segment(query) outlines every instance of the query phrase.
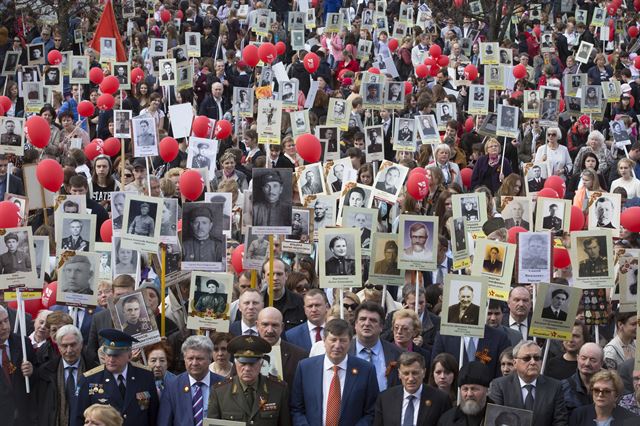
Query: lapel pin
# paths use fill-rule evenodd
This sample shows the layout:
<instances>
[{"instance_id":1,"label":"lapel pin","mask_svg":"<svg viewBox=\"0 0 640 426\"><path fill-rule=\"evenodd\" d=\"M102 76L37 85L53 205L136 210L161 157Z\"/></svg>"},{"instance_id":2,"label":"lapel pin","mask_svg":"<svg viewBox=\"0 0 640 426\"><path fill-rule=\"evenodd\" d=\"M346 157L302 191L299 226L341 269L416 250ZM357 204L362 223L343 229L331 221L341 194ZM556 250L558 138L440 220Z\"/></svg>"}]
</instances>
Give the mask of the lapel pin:
<instances>
[{"instance_id":1,"label":"lapel pin","mask_svg":"<svg viewBox=\"0 0 640 426\"><path fill-rule=\"evenodd\" d=\"M187 386L184 387L184 391L185 393L189 392L189 387Z\"/></svg>"},{"instance_id":2,"label":"lapel pin","mask_svg":"<svg viewBox=\"0 0 640 426\"><path fill-rule=\"evenodd\" d=\"M355 375L359 374L358 373L358 369L357 368L353 368L352 370L352 374Z\"/></svg>"},{"instance_id":3,"label":"lapel pin","mask_svg":"<svg viewBox=\"0 0 640 426\"><path fill-rule=\"evenodd\" d=\"M426 400L425 403L426 406L429 407L432 405L432 401L430 400Z\"/></svg>"}]
</instances>

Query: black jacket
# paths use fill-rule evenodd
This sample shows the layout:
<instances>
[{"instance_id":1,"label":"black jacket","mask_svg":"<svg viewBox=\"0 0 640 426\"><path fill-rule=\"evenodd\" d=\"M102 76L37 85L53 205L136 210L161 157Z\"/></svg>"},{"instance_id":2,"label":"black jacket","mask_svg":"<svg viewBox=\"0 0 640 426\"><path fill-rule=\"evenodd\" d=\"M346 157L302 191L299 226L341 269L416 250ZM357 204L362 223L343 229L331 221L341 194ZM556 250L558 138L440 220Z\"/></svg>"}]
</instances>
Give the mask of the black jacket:
<instances>
[{"instance_id":1,"label":"black jacket","mask_svg":"<svg viewBox=\"0 0 640 426\"><path fill-rule=\"evenodd\" d=\"M34 372L29 380L31 389L31 393L26 393L26 387L25 380L20 368L23 361L22 352L22 345L20 336L12 333L8 339L11 363L15 366L15 370L11 374L11 384L9 385L4 374L0 374L0 423L4 426L32 426L37 423L38 410L34 409L36 406L34 394L34 390L38 385L38 377L35 353L29 339L25 337L24 344L26 349L27 359L34 365Z\"/></svg>"}]
</instances>

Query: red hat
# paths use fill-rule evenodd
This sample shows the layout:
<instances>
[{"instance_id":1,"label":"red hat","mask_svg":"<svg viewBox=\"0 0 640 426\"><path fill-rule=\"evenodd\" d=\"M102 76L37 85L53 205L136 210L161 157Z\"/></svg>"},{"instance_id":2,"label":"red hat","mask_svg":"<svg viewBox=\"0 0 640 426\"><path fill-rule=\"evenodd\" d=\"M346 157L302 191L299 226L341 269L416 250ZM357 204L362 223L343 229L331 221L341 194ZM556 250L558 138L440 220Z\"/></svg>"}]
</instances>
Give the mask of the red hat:
<instances>
[{"instance_id":1,"label":"red hat","mask_svg":"<svg viewBox=\"0 0 640 426\"><path fill-rule=\"evenodd\" d=\"M586 127L590 127L590 120L589 116L585 115L581 115L578 120L582 125Z\"/></svg>"},{"instance_id":2,"label":"red hat","mask_svg":"<svg viewBox=\"0 0 640 426\"><path fill-rule=\"evenodd\" d=\"M236 64L236 67L241 70L242 70L246 69L247 65L243 60L239 60Z\"/></svg>"},{"instance_id":3,"label":"red hat","mask_svg":"<svg viewBox=\"0 0 640 426\"><path fill-rule=\"evenodd\" d=\"M352 83L352 79L348 77L345 77L342 81L342 85L345 86L350 86Z\"/></svg>"}]
</instances>

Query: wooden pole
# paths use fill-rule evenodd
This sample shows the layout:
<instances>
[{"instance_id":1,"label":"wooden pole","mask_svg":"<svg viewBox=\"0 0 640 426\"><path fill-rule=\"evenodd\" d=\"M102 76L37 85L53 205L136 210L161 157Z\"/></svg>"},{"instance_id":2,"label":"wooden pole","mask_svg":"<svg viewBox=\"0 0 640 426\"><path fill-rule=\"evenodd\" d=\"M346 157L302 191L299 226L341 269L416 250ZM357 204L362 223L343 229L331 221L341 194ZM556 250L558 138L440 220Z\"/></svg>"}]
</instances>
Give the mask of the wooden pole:
<instances>
[{"instance_id":1,"label":"wooden pole","mask_svg":"<svg viewBox=\"0 0 640 426\"><path fill-rule=\"evenodd\" d=\"M274 236L272 233L269 237L269 274L268 283L269 305L271 307L273 307L274 299L274 278L273 274L274 260Z\"/></svg>"},{"instance_id":2,"label":"wooden pole","mask_svg":"<svg viewBox=\"0 0 640 426\"><path fill-rule=\"evenodd\" d=\"M166 245L161 243L161 296L160 300L161 312L161 337L165 337L166 333L166 308L164 303L166 291Z\"/></svg>"},{"instance_id":3,"label":"wooden pole","mask_svg":"<svg viewBox=\"0 0 640 426\"><path fill-rule=\"evenodd\" d=\"M251 288L257 288L257 271L255 270L251 270Z\"/></svg>"},{"instance_id":4,"label":"wooden pole","mask_svg":"<svg viewBox=\"0 0 640 426\"><path fill-rule=\"evenodd\" d=\"M49 225L46 202L45 191L44 187L40 185L40 189L43 208L43 212L44 222L45 226L49 226Z\"/></svg>"},{"instance_id":5,"label":"wooden pole","mask_svg":"<svg viewBox=\"0 0 640 426\"><path fill-rule=\"evenodd\" d=\"M124 139L120 138L121 146L121 167L120 190L124 192L125 190L125 162L126 164L125 155L125 143Z\"/></svg>"}]
</instances>

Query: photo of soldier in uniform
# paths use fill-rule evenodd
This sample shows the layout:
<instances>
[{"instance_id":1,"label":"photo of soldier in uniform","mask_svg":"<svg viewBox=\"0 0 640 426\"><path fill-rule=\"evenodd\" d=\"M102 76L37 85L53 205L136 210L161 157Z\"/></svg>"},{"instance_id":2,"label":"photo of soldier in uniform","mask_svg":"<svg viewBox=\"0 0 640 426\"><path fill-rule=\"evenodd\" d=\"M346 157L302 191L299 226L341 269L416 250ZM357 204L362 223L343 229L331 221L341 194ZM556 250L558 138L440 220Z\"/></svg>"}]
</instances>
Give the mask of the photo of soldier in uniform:
<instances>
[{"instance_id":1,"label":"photo of soldier in uniform","mask_svg":"<svg viewBox=\"0 0 640 426\"><path fill-rule=\"evenodd\" d=\"M543 203L546 208L543 210L549 213L543 216L543 220L542 229L554 231L552 232L557 235L562 233L563 228L564 204L551 201L546 201Z\"/></svg>"},{"instance_id":2,"label":"photo of soldier in uniform","mask_svg":"<svg viewBox=\"0 0 640 426\"><path fill-rule=\"evenodd\" d=\"M129 139L131 138L131 123L132 111L124 110L114 110L114 137L118 138Z\"/></svg>"},{"instance_id":3,"label":"photo of soldier in uniform","mask_svg":"<svg viewBox=\"0 0 640 426\"><path fill-rule=\"evenodd\" d=\"M607 250L606 236L595 236L593 237L577 237L578 246L576 248L579 257L578 274L581 277L605 277L609 275L608 262L606 250Z\"/></svg>"},{"instance_id":4,"label":"photo of soldier in uniform","mask_svg":"<svg viewBox=\"0 0 640 426\"><path fill-rule=\"evenodd\" d=\"M254 227L271 228L284 228L286 231L278 233L290 233L291 222L292 218L292 175L290 170L280 169L259 169L253 168L253 210L252 218ZM254 229L254 232L258 233L258 229Z\"/></svg>"},{"instance_id":5,"label":"photo of soldier in uniform","mask_svg":"<svg viewBox=\"0 0 640 426\"><path fill-rule=\"evenodd\" d=\"M196 269L206 267L223 271L226 266L226 240L222 231L222 223L219 219L223 214L223 203L198 203L189 203L183 206L183 228L182 233L183 269L192 264Z\"/></svg>"},{"instance_id":6,"label":"photo of soldier in uniform","mask_svg":"<svg viewBox=\"0 0 640 426\"><path fill-rule=\"evenodd\" d=\"M132 119L135 146L134 147L134 153L135 157L142 157L158 155L157 138L157 130L155 120L151 117L145 116L143 117L137 117Z\"/></svg>"},{"instance_id":7,"label":"photo of soldier in uniform","mask_svg":"<svg viewBox=\"0 0 640 426\"><path fill-rule=\"evenodd\" d=\"M32 264L29 251L27 246L28 240L28 235L26 231L10 231L1 237L0 249L0 275L12 274L18 272L32 272Z\"/></svg>"},{"instance_id":8,"label":"photo of soldier in uniform","mask_svg":"<svg viewBox=\"0 0 640 426\"><path fill-rule=\"evenodd\" d=\"M81 215L86 218L78 218L79 215L72 214L70 215L62 215L62 221L63 225L62 230L62 236L60 248L63 250L84 251L90 251L91 242L92 238L95 233L92 233L92 222L91 217L95 218L95 216Z\"/></svg>"},{"instance_id":9,"label":"photo of soldier in uniform","mask_svg":"<svg viewBox=\"0 0 640 426\"><path fill-rule=\"evenodd\" d=\"M69 257L59 269L60 273L59 280L61 284L59 288L61 292L84 295L95 295L98 270L97 272L92 262L88 256L84 254L78 254ZM58 302L62 299L58 298Z\"/></svg>"},{"instance_id":10,"label":"photo of soldier in uniform","mask_svg":"<svg viewBox=\"0 0 640 426\"><path fill-rule=\"evenodd\" d=\"M195 305L195 310L202 313L210 313L219 315L225 313L227 306L227 300L228 296L224 292L224 285L221 289L221 285L216 279L200 276L199 285L199 291L196 291L194 299Z\"/></svg>"},{"instance_id":11,"label":"photo of soldier in uniform","mask_svg":"<svg viewBox=\"0 0 640 426\"><path fill-rule=\"evenodd\" d=\"M23 135L22 131L23 127L23 118L5 117L0 117L0 153L14 153L20 155L23 153Z\"/></svg>"},{"instance_id":12,"label":"photo of soldier in uniform","mask_svg":"<svg viewBox=\"0 0 640 426\"><path fill-rule=\"evenodd\" d=\"M568 305L569 293L566 289L560 288L551 289L551 302L543 308L541 316L543 318L558 321L566 321L567 317L566 306Z\"/></svg>"},{"instance_id":13,"label":"photo of soldier in uniform","mask_svg":"<svg viewBox=\"0 0 640 426\"><path fill-rule=\"evenodd\" d=\"M131 200L129 210L129 221L127 225L127 233L133 235L138 235L152 238L155 232L156 224L155 218L158 207L156 203L147 202L145 201Z\"/></svg>"}]
</instances>

